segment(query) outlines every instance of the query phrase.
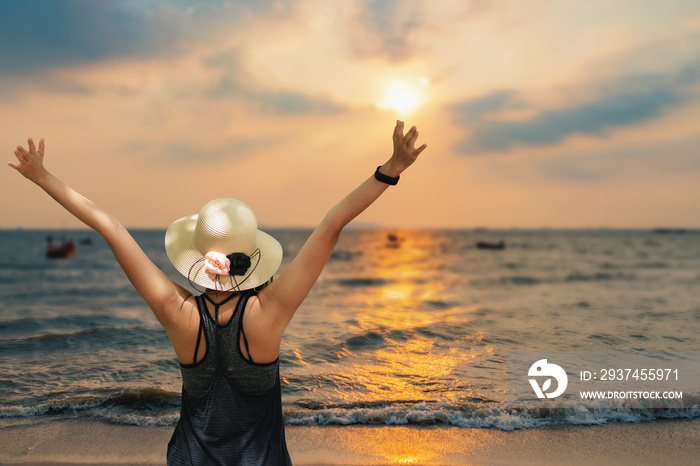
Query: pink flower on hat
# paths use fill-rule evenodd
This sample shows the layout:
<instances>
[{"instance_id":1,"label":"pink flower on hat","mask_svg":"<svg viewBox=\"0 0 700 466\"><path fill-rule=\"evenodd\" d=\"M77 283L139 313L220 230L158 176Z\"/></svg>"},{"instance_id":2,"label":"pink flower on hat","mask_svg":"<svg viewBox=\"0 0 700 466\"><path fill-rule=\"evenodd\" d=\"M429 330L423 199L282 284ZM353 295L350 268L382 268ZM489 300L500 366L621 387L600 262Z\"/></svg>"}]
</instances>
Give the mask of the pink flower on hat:
<instances>
[{"instance_id":1,"label":"pink flower on hat","mask_svg":"<svg viewBox=\"0 0 700 466\"><path fill-rule=\"evenodd\" d=\"M230 261L225 254L220 253L211 251L206 254L204 258L206 271L211 274L223 276L229 275L230 265Z\"/></svg>"}]
</instances>

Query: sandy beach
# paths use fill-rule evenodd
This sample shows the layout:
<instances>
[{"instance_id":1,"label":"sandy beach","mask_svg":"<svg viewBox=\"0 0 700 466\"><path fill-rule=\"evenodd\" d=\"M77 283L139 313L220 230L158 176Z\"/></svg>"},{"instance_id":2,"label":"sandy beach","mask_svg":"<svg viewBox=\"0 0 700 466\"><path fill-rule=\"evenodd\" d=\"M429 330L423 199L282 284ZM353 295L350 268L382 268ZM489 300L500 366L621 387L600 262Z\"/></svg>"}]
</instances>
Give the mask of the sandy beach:
<instances>
[{"instance_id":1,"label":"sandy beach","mask_svg":"<svg viewBox=\"0 0 700 466\"><path fill-rule=\"evenodd\" d=\"M379 465L402 464L427 465L531 465L552 464L594 465L607 464L664 465L690 465L700 456L700 419L686 421L680 420L630 424L610 424L599 426L573 426L505 432L497 430L442 427L365 426L357 427L287 427L288 446L295 465ZM88 421L58 421L44 424L0 428L0 464L66 465L70 464L157 465L165 464L165 450L172 431L171 427L135 427Z\"/></svg>"}]
</instances>

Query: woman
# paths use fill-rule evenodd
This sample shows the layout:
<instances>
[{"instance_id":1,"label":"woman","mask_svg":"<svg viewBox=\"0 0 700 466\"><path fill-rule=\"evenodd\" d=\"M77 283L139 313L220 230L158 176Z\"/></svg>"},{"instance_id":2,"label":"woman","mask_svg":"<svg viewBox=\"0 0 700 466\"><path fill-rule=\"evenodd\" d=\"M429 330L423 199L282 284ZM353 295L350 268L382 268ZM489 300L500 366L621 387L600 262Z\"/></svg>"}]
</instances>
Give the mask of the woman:
<instances>
[{"instance_id":1,"label":"woman","mask_svg":"<svg viewBox=\"0 0 700 466\"><path fill-rule=\"evenodd\" d=\"M393 155L374 174L330 210L285 271L272 283L272 277L281 262L282 251L278 241L258 230L254 214L246 205L233 199L220 199L209 202L199 213L175 221L166 232L166 253L177 269L194 284L207 290L197 297L172 281L151 262L127 231L114 217L54 177L43 166L45 144L42 138L37 150L32 140L28 139L28 150L19 145L15 152L18 162L8 164L40 187L77 218L103 235L130 281L152 310L166 331L181 365L183 384L181 416L168 447L168 464L291 464L285 443L281 404L278 358L282 334L326 264L344 227L378 198L389 186L397 183L400 174L413 163L426 146L414 147L419 133L414 126L404 135L404 123L398 120L393 135Z\"/></svg>"}]
</instances>

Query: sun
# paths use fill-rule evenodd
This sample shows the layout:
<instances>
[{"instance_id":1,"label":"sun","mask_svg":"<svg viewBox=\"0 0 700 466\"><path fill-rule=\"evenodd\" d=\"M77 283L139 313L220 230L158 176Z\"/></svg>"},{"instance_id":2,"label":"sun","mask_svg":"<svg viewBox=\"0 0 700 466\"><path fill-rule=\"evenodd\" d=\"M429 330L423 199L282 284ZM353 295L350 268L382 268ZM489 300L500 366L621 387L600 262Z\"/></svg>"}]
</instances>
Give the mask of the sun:
<instances>
[{"instance_id":1,"label":"sun","mask_svg":"<svg viewBox=\"0 0 700 466\"><path fill-rule=\"evenodd\" d=\"M405 81L392 81L386 85L383 99L376 104L383 109L392 110L399 114L407 114L412 112L422 103L421 94L417 87Z\"/></svg>"}]
</instances>

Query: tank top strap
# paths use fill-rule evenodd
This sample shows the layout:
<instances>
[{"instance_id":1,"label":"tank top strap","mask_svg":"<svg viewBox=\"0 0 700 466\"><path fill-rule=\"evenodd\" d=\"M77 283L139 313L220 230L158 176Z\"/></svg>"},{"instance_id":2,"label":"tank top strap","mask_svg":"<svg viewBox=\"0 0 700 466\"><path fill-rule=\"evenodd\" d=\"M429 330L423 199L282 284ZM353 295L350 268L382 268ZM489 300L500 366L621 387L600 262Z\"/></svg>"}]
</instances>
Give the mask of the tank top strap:
<instances>
[{"instance_id":1,"label":"tank top strap","mask_svg":"<svg viewBox=\"0 0 700 466\"><path fill-rule=\"evenodd\" d=\"M237 354L243 359L249 362L253 362L250 357L248 341L243 328L243 319L248 301L251 297L257 294L253 289L243 291L240 299L237 305L229 331L229 337L231 341L235 342L236 348L235 354ZM240 349L239 343L241 340L249 357L245 357Z\"/></svg>"},{"instance_id":2,"label":"tank top strap","mask_svg":"<svg viewBox=\"0 0 700 466\"><path fill-rule=\"evenodd\" d=\"M238 330L241 326L241 317L243 313L249 297L256 293L252 290L245 290L241 292L232 294L218 303L213 300L207 295L203 293L197 297L198 308L200 315L200 322L204 323L208 345L213 345L217 366L224 363L226 359L222 354L222 337L224 341L231 340L237 344L237 340ZM219 307L238 296L240 297L229 320L223 325L219 324ZM212 318L206 303L208 301L214 308L214 317Z\"/></svg>"},{"instance_id":3,"label":"tank top strap","mask_svg":"<svg viewBox=\"0 0 700 466\"><path fill-rule=\"evenodd\" d=\"M222 305L233 299L234 297L238 296L239 293L234 293L229 296L220 302L218 303L214 302L206 293L203 293L199 296L202 297L208 301L216 308L217 308Z\"/></svg>"},{"instance_id":4,"label":"tank top strap","mask_svg":"<svg viewBox=\"0 0 700 466\"><path fill-rule=\"evenodd\" d=\"M240 335L244 344L247 355L245 357L241 352L241 356L245 358L249 362L255 364L252 357L250 353L248 341L244 330L243 319L245 312L245 306L242 306L241 309L237 310L238 314L237 319L236 331L236 335ZM246 303L250 297L256 293L252 292L246 295L245 299Z\"/></svg>"},{"instance_id":5,"label":"tank top strap","mask_svg":"<svg viewBox=\"0 0 700 466\"><path fill-rule=\"evenodd\" d=\"M193 358L193 365L197 364L197 359L201 340L202 334L205 331L204 326L204 316L202 315L202 311L201 307L202 303L201 304L198 296L194 298L196 303L199 315L199 320L200 320L198 328L197 337Z\"/></svg>"},{"instance_id":6,"label":"tank top strap","mask_svg":"<svg viewBox=\"0 0 700 466\"><path fill-rule=\"evenodd\" d=\"M196 364L202 335L204 335L206 343L206 353L208 354L215 337L215 330L205 302L201 295L195 296L195 300L197 307L200 320L198 334L194 354L194 364Z\"/></svg>"}]
</instances>

